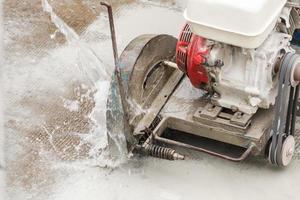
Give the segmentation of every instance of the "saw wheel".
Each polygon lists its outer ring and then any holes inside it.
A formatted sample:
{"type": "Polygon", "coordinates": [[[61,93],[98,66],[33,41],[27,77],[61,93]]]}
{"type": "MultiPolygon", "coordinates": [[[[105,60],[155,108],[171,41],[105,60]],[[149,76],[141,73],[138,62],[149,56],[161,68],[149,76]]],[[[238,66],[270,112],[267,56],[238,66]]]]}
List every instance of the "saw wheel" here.
{"type": "MultiPolygon", "coordinates": [[[[141,35],[131,41],[122,53],[119,60],[119,65],[121,69],[122,82],[124,87],[129,107],[129,113],[127,113],[131,125],[133,129],[147,111],[151,104],[165,84],[175,69],[167,66],[163,64],[163,61],[174,61],[175,57],[177,40],[175,37],[168,35],[141,35]]],[[[110,88],[107,106],[106,122],[108,134],[109,152],[114,156],[120,156],[121,151],[120,145],[124,145],[124,132],[132,132],[128,130],[124,130],[124,116],[119,88],[117,86],[116,77],[113,76],[110,88]]],[[[130,136],[125,135],[128,149],[133,141],[129,140],[130,136]]]]}
{"type": "Polygon", "coordinates": [[[160,91],[168,80],[171,75],[175,70],[163,64],[163,61],[174,61],[176,48],[177,39],[171,36],[167,35],[160,35],[153,38],[144,46],[139,54],[136,58],[132,57],[130,58],[135,60],[135,63],[132,68],[132,71],[129,78],[128,89],[128,99],[130,106],[130,114],[131,124],[135,126],[150,106],[153,101],[157,96],[160,91]]]}

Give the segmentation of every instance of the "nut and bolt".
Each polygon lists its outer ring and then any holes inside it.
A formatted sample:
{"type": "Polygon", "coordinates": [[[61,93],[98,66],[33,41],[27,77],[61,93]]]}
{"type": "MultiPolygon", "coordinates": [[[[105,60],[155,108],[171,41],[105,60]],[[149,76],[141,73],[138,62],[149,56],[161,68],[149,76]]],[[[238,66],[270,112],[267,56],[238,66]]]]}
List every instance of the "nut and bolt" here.
{"type": "Polygon", "coordinates": [[[217,67],[221,67],[224,66],[224,62],[220,59],[217,59],[215,62],[215,66],[217,67]]]}
{"type": "Polygon", "coordinates": [[[237,112],[237,119],[241,119],[243,116],[241,112],[237,112]]]}
{"type": "Polygon", "coordinates": [[[214,93],[213,98],[219,98],[219,94],[218,93],[214,93]]]}
{"type": "Polygon", "coordinates": [[[234,112],[237,112],[238,110],[239,109],[235,106],[231,106],[231,110],[234,112]]]}
{"type": "Polygon", "coordinates": [[[294,148],[290,148],[286,153],[286,157],[292,157],[294,153],[294,148]]]}

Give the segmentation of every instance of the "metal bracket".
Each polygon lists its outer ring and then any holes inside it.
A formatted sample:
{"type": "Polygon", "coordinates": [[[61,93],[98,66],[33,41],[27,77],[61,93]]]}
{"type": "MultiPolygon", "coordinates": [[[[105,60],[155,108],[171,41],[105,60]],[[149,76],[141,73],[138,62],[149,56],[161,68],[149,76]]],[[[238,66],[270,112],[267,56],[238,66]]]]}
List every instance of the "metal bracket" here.
{"type": "Polygon", "coordinates": [[[236,112],[233,116],[230,121],[230,123],[240,126],[246,126],[249,122],[251,119],[253,115],[246,114],[241,112],[236,112]]]}
{"type": "Polygon", "coordinates": [[[222,110],[222,107],[211,105],[213,104],[208,103],[201,112],[200,115],[202,117],[212,119],[216,119],[222,110]]]}
{"type": "Polygon", "coordinates": [[[163,89],[162,89],[157,97],[153,102],[150,108],[149,109],[150,112],[145,115],[142,120],[141,120],[137,126],[134,131],[134,135],[141,135],[143,130],[146,128],[144,127],[150,127],[150,126],[165,104],[169,98],[170,96],[174,91],[176,87],[183,77],[184,75],[181,71],[177,70],[172,74],[172,75],[169,80],[165,85],[163,89]]]}
{"type": "Polygon", "coordinates": [[[231,114],[224,112],[222,112],[223,108],[218,106],[214,106],[213,104],[209,103],[203,108],[199,108],[195,113],[193,117],[194,119],[195,120],[201,123],[206,124],[213,126],[221,127],[227,130],[232,131],[236,131],[242,133],[246,133],[247,128],[248,128],[251,121],[253,115],[249,115],[238,112],[231,114]]]}

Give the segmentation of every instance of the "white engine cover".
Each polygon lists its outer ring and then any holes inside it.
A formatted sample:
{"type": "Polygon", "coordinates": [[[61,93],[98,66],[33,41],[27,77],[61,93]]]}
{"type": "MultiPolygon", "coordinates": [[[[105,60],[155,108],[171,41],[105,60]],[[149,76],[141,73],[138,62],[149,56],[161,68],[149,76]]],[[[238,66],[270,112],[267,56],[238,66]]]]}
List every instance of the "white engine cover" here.
{"type": "Polygon", "coordinates": [[[262,45],[257,49],[245,49],[238,47],[236,47],[222,43],[216,43],[212,49],[210,55],[210,62],[214,62],[218,59],[223,61],[224,63],[223,67],[210,70],[210,76],[215,77],[216,81],[213,87],[215,91],[220,94],[220,98],[212,98],[220,106],[232,109],[236,109],[248,114],[254,114],[258,108],[268,108],[275,103],[275,98],[277,95],[277,83],[278,78],[274,73],[274,66],[278,59],[280,50],[284,49],[287,53],[293,51],[290,47],[289,41],[291,40],[291,36],[287,34],[276,32],[272,32],[262,45]]]}
{"type": "Polygon", "coordinates": [[[259,47],[271,32],[274,27],[281,12],[287,0],[190,0],[184,14],[185,18],[188,22],[192,30],[192,32],[206,38],[241,47],[248,48],[255,48],[259,47]]]}

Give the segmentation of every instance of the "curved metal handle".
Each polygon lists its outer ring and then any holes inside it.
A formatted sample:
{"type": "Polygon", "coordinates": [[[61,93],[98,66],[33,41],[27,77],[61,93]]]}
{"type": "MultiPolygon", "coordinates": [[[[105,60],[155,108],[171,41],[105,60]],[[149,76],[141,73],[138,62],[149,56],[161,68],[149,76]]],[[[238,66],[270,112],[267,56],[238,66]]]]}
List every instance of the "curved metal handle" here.
{"type": "Polygon", "coordinates": [[[228,160],[235,162],[239,162],[244,160],[249,156],[252,151],[254,147],[254,146],[252,143],[241,156],[237,158],[232,157],[222,154],[208,150],[203,148],[197,147],[187,144],[175,141],[157,136],[154,136],[154,139],[161,142],[168,144],[174,145],[187,148],[190,149],[207,153],[211,155],[215,156],[228,160]]]}

